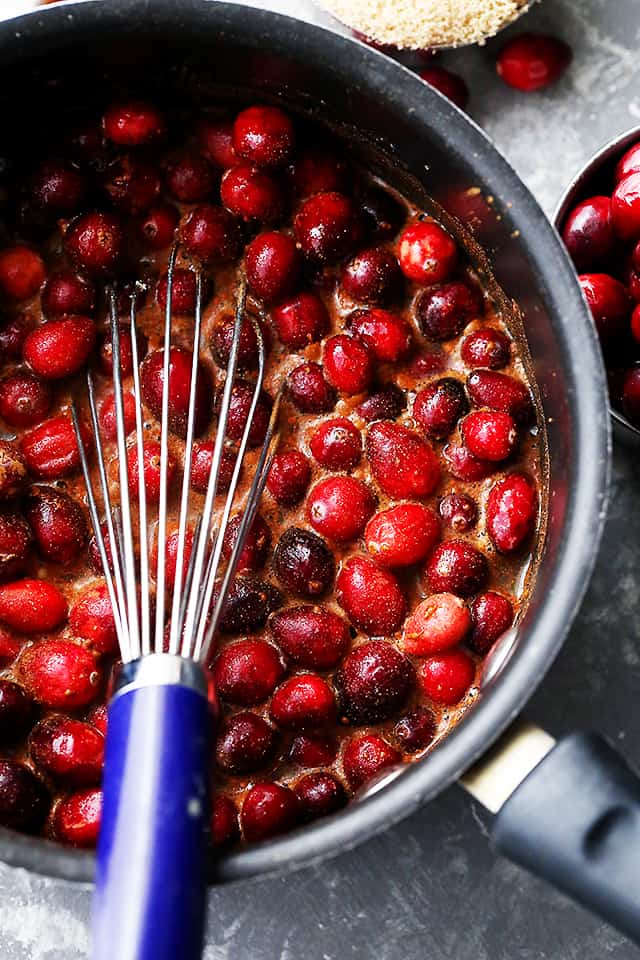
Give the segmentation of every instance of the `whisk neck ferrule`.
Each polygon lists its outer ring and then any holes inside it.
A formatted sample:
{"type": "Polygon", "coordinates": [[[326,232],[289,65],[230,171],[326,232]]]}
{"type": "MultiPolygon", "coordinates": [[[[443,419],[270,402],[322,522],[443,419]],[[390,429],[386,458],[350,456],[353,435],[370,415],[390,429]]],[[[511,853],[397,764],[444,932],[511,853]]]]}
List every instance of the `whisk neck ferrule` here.
{"type": "Polygon", "coordinates": [[[191,689],[208,698],[210,694],[209,685],[203,668],[193,660],[166,653],[148,655],[119,665],[114,672],[113,698],[135,689],[151,686],[182,686],[191,689]]]}

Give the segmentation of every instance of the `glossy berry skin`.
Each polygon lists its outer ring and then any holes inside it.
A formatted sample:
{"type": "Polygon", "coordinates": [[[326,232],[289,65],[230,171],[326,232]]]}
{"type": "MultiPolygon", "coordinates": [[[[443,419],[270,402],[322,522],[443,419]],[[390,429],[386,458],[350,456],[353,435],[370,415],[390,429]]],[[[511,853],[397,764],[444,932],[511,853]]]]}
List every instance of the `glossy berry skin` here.
{"type": "MultiPolygon", "coordinates": [[[[637,343],[640,343],[640,303],[634,307],[631,317],[630,327],[632,335],[637,343]]],[[[2,396],[2,386],[0,383],[0,414],[1,416],[2,396]]]]}
{"type": "MultiPolygon", "coordinates": [[[[20,448],[30,474],[36,479],[45,480],[55,480],[72,474],[80,469],[80,459],[75,432],[70,417],[64,414],[46,420],[23,437],[20,443],[20,448]]],[[[85,436],[85,447],[89,444],[85,436]]]]}
{"type": "Polygon", "coordinates": [[[161,113],[152,105],[141,101],[112,104],[103,116],[103,128],[105,136],[113,143],[122,146],[134,147],[148,144],[162,135],[164,131],[164,119],[161,113]]]}
{"type": "Polygon", "coordinates": [[[251,712],[240,712],[230,717],[222,727],[218,735],[216,747],[216,761],[218,766],[227,773],[237,775],[255,772],[270,763],[274,756],[277,745],[277,734],[273,727],[262,718],[251,712]]]}
{"type": "MultiPolygon", "coordinates": [[[[257,571],[264,565],[267,559],[271,542],[271,532],[268,525],[260,515],[256,514],[246,535],[245,543],[240,553],[237,567],[237,571],[257,571]]],[[[222,553],[224,558],[228,560],[235,545],[242,520],[242,515],[238,514],[230,520],[224,535],[222,553]]]]}
{"type": "Polygon", "coordinates": [[[53,824],[55,833],[58,838],[69,845],[81,848],[92,848],[96,846],[99,832],[102,809],[102,792],[98,787],[79,791],[68,796],[59,802],[55,809],[53,824]]]}
{"type": "Polygon", "coordinates": [[[330,327],[330,320],[328,312],[323,302],[318,295],[310,291],[304,291],[280,304],[271,310],[271,318],[279,338],[282,344],[295,350],[302,350],[310,344],[319,341],[328,331],[330,327]]]}
{"type": "Polygon", "coordinates": [[[433,713],[425,707],[417,707],[406,714],[398,720],[393,729],[394,738],[404,752],[412,754],[423,750],[430,745],[435,735],[436,729],[436,723],[433,713]]]}
{"type": "Polygon", "coordinates": [[[17,664],[17,671],[23,685],[29,694],[41,705],[54,709],[73,710],[85,706],[95,698],[99,690],[101,676],[94,656],[82,646],[67,640],[59,639],[49,639],[38,642],[24,650],[17,664]]]}
{"type": "Polygon", "coordinates": [[[319,193],[334,192],[343,192],[347,186],[350,176],[347,163],[334,149],[324,143],[321,148],[312,146],[302,150],[298,153],[292,166],[290,180],[293,191],[297,197],[303,199],[319,193]]]}
{"type": "Polygon", "coordinates": [[[478,511],[476,503],[469,495],[452,493],[447,495],[439,503],[439,514],[445,524],[457,533],[462,533],[473,527],[477,520],[478,511]]]}
{"type": "Polygon", "coordinates": [[[5,666],[16,658],[24,642],[24,638],[15,636],[8,630],[0,625],[0,665],[5,666]]]}
{"type": "Polygon", "coordinates": [[[288,831],[296,825],[300,817],[300,809],[297,797],[289,788],[275,783],[255,783],[245,796],[240,817],[242,829],[245,840],[252,842],[260,841],[288,831]]]}
{"type": "Polygon", "coordinates": [[[447,540],[437,546],[428,559],[425,570],[431,589],[438,593],[452,593],[460,597],[467,597],[477,592],[485,583],[489,573],[486,557],[479,550],[462,540],[447,540]]]}
{"type": "Polygon", "coordinates": [[[463,385],[456,379],[447,377],[433,382],[417,393],[414,402],[412,413],[414,419],[422,430],[432,439],[445,439],[454,429],[458,421],[468,410],[468,403],[463,385]]]}
{"type": "Polygon", "coordinates": [[[259,167],[271,168],[283,166],[289,159],[293,149],[295,139],[292,121],[285,112],[276,107],[260,105],[250,107],[240,112],[236,118],[233,127],[233,147],[237,155],[259,167]]]}
{"type": "Polygon", "coordinates": [[[461,430],[464,441],[473,455],[486,461],[497,462],[507,459],[515,451],[518,441],[518,431],[514,420],[509,414],[497,411],[482,411],[472,412],[462,421],[461,430]]]}
{"type": "Polygon", "coordinates": [[[351,332],[363,342],[377,361],[384,363],[396,363],[406,355],[410,349],[412,340],[411,329],[406,321],[399,315],[380,308],[357,310],[348,318],[347,325],[351,332]]]}
{"type": "Polygon", "coordinates": [[[400,499],[420,498],[428,496],[435,490],[440,478],[440,469],[437,457],[429,445],[413,431],[400,425],[385,420],[372,424],[368,431],[366,441],[366,453],[374,477],[383,492],[392,497],[400,499]]]}
{"type": "Polygon", "coordinates": [[[303,499],[311,479],[311,472],[308,459],[302,453],[296,450],[276,454],[271,465],[267,480],[267,490],[280,506],[290,507],[298,503],[303,499]]]}
{"type": "Polygon", "coordinates": [[[264,626],[270,613],[282,606],[283,600],[281,592],[271,583],[256,577],[242,576],[237,576],[231,586],[224,608],[220,626],[221,632],[229,634],[240,634],[255,631],[264,626]]]}
{"type": "Polygon", "coordinates": [[[13,829],[19,829],[28,833],[36,832],[41,828],[47,816],[50,805],[50,797],[45,783],[24,764],[15,759],[2,759],[0,763],[0,825],[13,829]]]}
{"type": "Polygon", "coordinates": [[[10,300],[15,301],[21,301],[29,299],[36,294],[44,282],[46,275],[45,265],[41,257],[29,248],[22,245],[0,250],[0,294],[10,300]]]}
{"type": "MultiPolygon", "coordinates": [[[[254,385],[238,378],[234,383],[231,394],[226,436],[229,440],[240,441],[249,417],[254,389],[254,385]]],[[[267,431],[271,412],[272,400],[268,394],[262,393],[257,403],[248,434],[248,443],[250,447],[261,446],[267,431]]]]}
{"type": "Polygon", "coordinates": [[[285,588],[295,594],[311,597],[319,596],[326,591],[333,580],[335,572],[335,560],[325,541],[312,532],[295,527],[288,527],[281,536],[274,553],[273,565],[277,578],[285,588]]]}
{"type": "Polygon", "coordinates": [[[0,620],[14,631],[28,635],[48,632],[54,630],[63,623],[67,615],[67,605],[63,596],[55,586],[43,580],[27,578],[0,585],[0,620]]]}
{"type": "Polygon", "coordinates": [[[365,344],[354,338],[339,334],[326,341],[323,353],[323,359],[324,369],[328,380],[339,392],[348,396],[361,393],[368,387],[373,375],[373,355],[365,344]]]}
{"type": "Polygon", "coordinates": [[[501,369],[509,364],[511,357],[511,341],[502,331],[488,327],[478,329],[467,335],[462,342],[460,353],[463,361],[470,368],[483,367],[495,370],[501,369]]]}
{"type": "Polygon", "coordinates": [[[482,297],[477,289],[462,281],[453,281],[423,292],[416,303],[416,317],[425,336],[436,341],[448,341],[459,335],[467,323],[481,315],[483,310],[482,297]]]}
{"type": "Polygon", "coordinates": [[[443,651],[458,645],[466,637],[471,627],[471,617],[468,609],[460,598],[451,593],[439,593],[429,596],[419,604],[406,620],[402,641],[402,649],[411,655],[424,656],[443,651]]]}
{"type": "Polygon", "coordinates": [[[186,155],[178,159],[171,164],[167,170],[166,175],[167,186],[175,198],[184,203],[198,203],[207,199],[212,193],[214,186],[214,175],[210,164],[202,157],[186,155]]]}
{"type": "Polygon", "coordinates": [[[0,742],[4,744],[13,742],[20,738],[32,723],[34,714],[34,705],[20,685],[8,679],[0,678],[0,742]]]}
{"type": "Polygon", "coordinates": [[[420,77],[428,84],[436,89],[461,109],[465,109],[467,105],[469,97],[469,91],[466,83],[460,76],[445,69],[435,65],[420,71],[420,77]]]}
{"type": "Polygon", "coordinates": [[[218,794],[213,798],[210,828],[211,841],[214,848],[219,849],[228,847],[237,842],[240,836],[238,813],[235,804],[231,798],[222,794],[218,794]]]}
{"type": "MultiPolygon", "coordinates": [[[[210,476],[214,445],[214,441],[204,441],[199,443],[194,443],[191,470],[191,485],[197,492],[206,493],[210,476]]],[[[218,492],[223,493],[228,490],[232,477],[237,455],[234,449],[230,447],[223,447],[218,478],[218,492]]]]}
{"type": "Polygon", "coordinates": [[[611,197],[611,221],[616,235],[627,241],[637,241],[640,237],[640,172],[627,174],[616,186],[611,197]]]}
{"type": "Polygon", "coordinates": [[[316,531],[328,539],[338,543],[345,543],[355,540],[362,534],[367,521],[375,509],[375,501],[370,491],[362,481],[350,476],[333,476],[320,481],[310,491],[307,502],[307,518],[316,531]]]}
{"type": "Polygon", "coordinates": [[[288,235],[275,231],[258,234],[247,246],[245,252],[245,266],[248,285],[252,292],[267,304],[277,303],[292,294],[298,282],[301,266],[301,257],[293,239],[288,235]]]}
{"type": "Polygon", "coordinates": [[[307,769],[315,767],[329,766],[335,761],[338,751],[336,740],[321,733],[304,733],[295,737],[292,742],[289,756],[292,761],[307,769]]]}
{"type": "Polygon", "coordinates": [[[512,625],[514,617],[513,607],[508,598],[494,591],[489,591],[476,596],[470,606],[472,628],[468,643],[475,652],[484,656],[490,649],[498,638],[512,625]]]}
{"type": "Polygon", "coordinates": [[[562,231],[562,238],[577,269],[583,271],[592,269],[609,256],[614,248],[615,239],[612,226],[611,199],[606,196],[594,196],[582,201],[571,210],[566,219],[562,231]]]}
{"type": "Polygon", "coordinates": [[[43,559],[64,565],[74,560],[86,544],[88,537],[87,525],[83,511],[78,502],[62,490],[58,490],[52,487],[34,486],[30,491],[25,504],[25,514],[33,532],[36,548],[43,559]]]}
{"type": "Polygon", "coordinates": [[[488,533],[497,550],[503,553],[508,553],[519,549],[532,534],[536,526],[538,500],[536,487],[528,476],[520,472],[515,472],[509,474],[493,486],[488,497],[486,512],[488,533]]]}
{"type": "Polygon", "coordinates": [[[299,411],[303,413],[321,413],[331,411],[335,406],[337,399],[335,388],[326,380],[323,371],[323,367],[316,363],[311,362],[300,365],[291,371],[287,379],[287,385],[290,397],[299,411]]]}
{"type": "Polygon", "coordinates": [[[367,525],[365,532],[365,540],[368,551],[380,566],[387,568],[408,566],[423,561],[438,540],[440,532],[440,524],[435,514],[429,508],[417,503],[404,503],[384,510],[374,516],[367,525]]]}
{"type": "Polygon", "coordinates": [[[468,394],[473,404],[509,414],[518,423],[526,423],[533,417],[533,406],[531,396],[528,389],[524,383],[508,375],[497,371],[487,370],[476,370],[467,377],[466,385],[468,394]]]}
{"type": "MultiPolygon", "coordinates": [[[[217,365],[226,368],[229,362],[235,331],[235,316],[230,313],[223,313],[217,320],[212,333],[211,342],[211,350],[217,365]]],[[[259,352],[257,333],[251,318],[246,316],[242,321],[238,346],[237,360],[238,370],[254,370],[258,368],[259,352]]],[[[261,325],[261,330],[266,350],[268,346],[268,336],[265,328],[261,325]]]]}
{"type": "Polygon", "coordinates": [[[52,395],[49,386],[40,379],[25,372],[11,374],[0,381],[0,417],[7,425],[20,429],[33,426],[43,420],[49,412],[52,404],[52,395]]]}
{"type": "Polygon", "coordinates": [[[336,675],[335,683],[338,695],[340,712],[352,724],[376,723],[392,716],[404,705],[413,687],[415,680],[414,670],[409,660],[389,643],[375,640],[362,643],[348,654],[336,675]]]}
{"type": "Polygon", "coordinates": [[[102,212],[95,212],[81,215],[71,223],[64,237],[64,249],[76,266],[91,275],[100,276],[112,274],[118,266],[124,251],[124,233],[119,219],[110,213],[102,212]]]}
{"type": "Polygon", "coordinates": [[[84,591],[77,601],[72,606],[69,616],[69,624],[74,637],[84,641],[98,654],[116,654],[118,647],[118,642],[112,606],[107,587],[105,583],[98,583],[84,591]]]}
{"type": "Polygon", "coordinates": [[[170,245],[174,238],[176,228],[180,218],[177,208],[169,204],[159,204],[149,208],[139,222],[139,233],[142,240],[148,248],[155,251],[164,249],[170,245]]]}
{"type": "Polygon", "coordinates": [[[32,531],[24,515],[17,509],[11,506],[0,506],[0,580],[11,580],[23,573],[33,538],[32,531]]]}
{"type": "Polygon", "coordinates": [[[198,139],[204,154],[216,166],[224,169],[233,165],[237,162],[238,158],[233,145],[233,124],[231,120],[211,117],[202,120],[198,127],[198,139]]]}
{"type": "Polygon", "coordinates": [[[623,411],[630,421],[637,426],[640,426],[640,368],[635,367],[626,372],[622,386],[622,405],[623,411]]]}
{"type": "Polygon", "coordinates": [[[284,681],[275,692],[271,702],[270,717],[280,728],[296,731],[303,729],[325,727],[335,720],[335,700],[333,692],[326,681],[314,674],[298,674],[284,681]]]}
{"type": "Polygon", "coordinates": [[[24,359],[38,376],[46,380],[55,380],[74,374],[85,365],[93,348],[96,337],[96,326],[90,318],[79,316],[71,316],[47,321],[29,334],[24,345],[24,359]]]}
{"type": "Polygon", "coordinates": [[[359,231],[355,208],[352,201],[343,194],[335,192],[317,193],[302,203],[294,221],[294,232],[295,238],[304,256],[311,260],[319,263],[332,262],[348,254],[356,242],[359,231]]]}
{"type": "MultiPolygon", "coordinates": [[[[119,324],[120,350],[120,367],[123,378],[129,376],[133,373],[133,351],[130,327],[125,324],[119,324]]],[[[100,343],[98,352],[100,368],[104,375],[109,377],[113,377],[113,362],[112,339],[110,333],[104,335],[100,343]]],[[[141,360],[145,356],[147,349],[147,338],[138,330],[136,341],[138,359],[141,360]]]]}
{"type": "Polygon", "coordinates": [[[351,556],[344,564],[338,575],[336,583],[338,601],[355,627],[371,636],[382,636],[396,632],[401,626],[406,610],[406,600],[399,583],[395,576],[387,570],[382,570],[369,558],[358,556],[351,556]]]}
{"type": "Polygon", "coordinates": [[[74,167],[67,162],[59,160],[50,160],[44,162],[37,170],[31,183],[31,194],[36,207],[41,211],[53,217],[67,216],[74,213],[82,203],[85,193],[85,183],[83,175],[74,167]]]}
{"type": "MultiPolygon", "coordinates": [[[[115,442],[117,438],[117,419],[115,393],[109,393],[100,407],[99,418],[100,427],[105,438],[115,442]]],[[[125,436],[129,435],[136,427],[136,406],[134,393],[123,393],[123,411],[125,436]]]]}
{"type": "Polygon", "coordinates": [[[297,606],[287,608],[274,614],[270,622],[270,629],[274,639],[284,654],[295,663],[309,669],[328,670],[341,660],[351,641],[350,631],[345,621],[335,613],[325,607],[297,606]]]}
{"type": "MultiPolygon", "coordinates": [[[[360,461],[362,453],[362,438],[360,432],[350,419],[343,417],[323,421],[310,437],[309,447],[313,457],[323,467],[335,471],[352,469],[360,461]]],[[[0,395],[0,409],[1,407],[1,393],[0,395]]]]}
{"type": "Polygon", "coordinates": [[[406,394],[394,383],[389,383],[375,391],[370,393],[368,397],[357,406],[356,411],[361,418],[367,422],[374,422],[378,420],[395,420],[406,407],[406,394]]]}
{"type": "MultiPolygon", "coordinates": [[[[188,414],[190,402],[191,380],[193,358],[190,352],[178,347],[170,347],[168,386],[169,397],[168,412],[170,429],[182,437],[186,435],[188,414]]],[[[147,356],[141,366],[141,383],[143,399],[159,420],[162,414],[162,401],[164,385],[164,371],[165,355],[163,349],[154,351],[147,356]]],[[[205,429],[211,420],[213,412],[211,379],[207,370],[201,362],[198,368],[196,384],[194,428],[196,436],[205,429]]]]}
{"type": "Polygon", "coordinates": [[[24,342],[27,336],[34,326],[33,321],[27,313],[20,313],[3,322],[0,326],[0,350],[6,359],[21,359],[24,342]]]}
{"type": "Polygon", "coordinates": [[[105,181],[103,187],[110,199],[113,206],[120,212],[126,215],[133,216],[140,215],[151,207],[158,199],[161,189],[161,182],[159,172],[154,165],[142,160],[125,156],[116,160],[107,168],[105,181]]]}
{"type": "Polygon", "coordinates": [[[41,294],[41,300],[42,312],[47,319],[52,319],[60,316],[77,315],[92,315],[95,309],[95,287],[85,278],[72,272],[62,272],[51,275],[44,284],[41,294]]]}
{"type": "Polygon", "coordinates": [[[640,172],[640,144],[636,143],[629,148],[622,156],[616,165],[614,173],[614,183],[618,183],[631,173],[636,173],[640,172]]]}
{"type": "Polygon", "coordinates": [[[220,191],[221,201],[228,211],[243,220],[270,223],[280,220],[285,212],[285,198],[280,182],[271,175],[243,162],[226,171],[222,179],[220,191]]]}
{"type": "Polygon", "coordinates": [[[345,806],[347,802],[347,796],[343,786],[336,778],[328,773],[319,771],[307,774],[297,781],[294,787],[294,791],[299,801],[301,819],[306,822],[331,814],[345,806]]]}
{"type": "Polygon", "coordinates": [[[435,655],[423,661],[418,668],[418,678],[423,693],[434,702],[446,706],[453,706],[461,701],[473,682],[475,674],[475,665],[470,656],[461,650],[451,650],[435,655]]]}
{"type": "Polygon", "coordinates": [[[431,220],[417,221],[405,228],[399,239],[398,256],[401,270],[408,279],[422,285],[432,285],[444,282],[451,276],[457,260],[457,247],[454,241],[439,225],[431,220]]]}
{"type": "MultiPolygon", "coordinates": [[[[151,504],[157,504],[159,500],[162,471],[161,470],[161,448],[158,442],[151,440],[147,440],[144,445],[143,452],[143,479],[147,502],[151,504]]],[[[138,447],[137,444],[128,448],[127,472],[130,494],[137,499],[140,479],[138,452],[138,447]]],[[[166,470],[167,486],[171,486],[176,470],[176,463],[174,457],[169,453],[166,470]]]]}
{"type": "Polygon", "coordinates": [[[343,267],[341,281],[344,290],[353,300],[374,304],[386,303],[398,294],[402,285],[402,275],[396,258],[387,247],[372,247],[359,252],[343,267]]]}
{"type": "Polygon", "coordinates": [[[36,766],[46,774],[53,777],[78,786],[85,786],[98,783],[101,778],[104,754],[104,737],[91,724],[67,717],[53,716],[39,722],[32,731],[29,740],[29,753],[36,766]]]}
{"type": "Polygon", "coordinates": [[[567,44],[557,38],[544,34],[524,33],[508,41],[499,52],[496,64],[498,75],[510,86],[524,92],[530,92],[546,88],[555,82],[564,72],[571,61],[571,51],[567,44]]]}
{"type": "Polygon", "coordinates": [[[241,244],[241,229],[238,220],[221,207],[208,204],[203,204],[194,208],[187,216],[180,228],[180,236],[185,247],[190,253],[206,262],[226,263],[236,260],[240,254],[241,244]]]}
{"type": "Polygon", "coordinates": [[[355,791],[389,767],[393,766],[401,761],[401,755],[384,740],[375,734],[368,734],[361,736],[354,737],[347,742],[343,752],[343,768],[350,787],[355,791]]]}
{"type": "Polygon", "coordinates": [[[214,672],[217,690],[220,696],[228,702],[247,706],[261,703],[270,696],[283,675],[283,667],[276,648],[262,641],[249,639],[226,646],[217,657],[214,672]]]}
{"type": "MultiPolygon", "coordinates": [[[[171,314],[177,316],[188,316],[193,315],[196,306],[197,290],[195,273],[191,270],[183,268],[176,268],[173,273],[173,283],[171,293],[171,314]]],[[[156,301],[164,313],[166,311],[169,293],[168,286],[168,277],[165,272],[159,279],[156,290],[156,301]]]]}

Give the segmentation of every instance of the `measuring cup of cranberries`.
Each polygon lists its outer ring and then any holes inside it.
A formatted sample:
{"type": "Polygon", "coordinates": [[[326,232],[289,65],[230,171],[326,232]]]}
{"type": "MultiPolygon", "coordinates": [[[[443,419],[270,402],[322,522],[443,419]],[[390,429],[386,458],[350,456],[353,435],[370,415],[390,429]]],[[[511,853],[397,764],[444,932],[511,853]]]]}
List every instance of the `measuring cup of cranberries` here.
{"type": "Polygon", "coordinates": [[[619,439],[640,444],[640,125],[606,144],[587,163],[568,187],[557,209],[555,222],[578,272],[582,289],[591,310],[606,364],[613,418],[619,439]]]}

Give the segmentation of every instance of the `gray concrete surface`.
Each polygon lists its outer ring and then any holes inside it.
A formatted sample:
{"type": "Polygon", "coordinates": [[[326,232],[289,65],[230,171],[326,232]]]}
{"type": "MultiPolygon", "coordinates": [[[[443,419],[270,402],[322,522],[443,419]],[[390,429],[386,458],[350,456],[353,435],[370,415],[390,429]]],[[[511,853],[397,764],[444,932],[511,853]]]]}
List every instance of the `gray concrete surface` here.
{"type": "MultiPolygon", "coordinates": [[[[288,877],[214,891],[210,897],[206,960],[365,960],[574,960],[633,960],[637,951],[625,939],[509,863],[495,860],[487,846],[487,815],[454,788],[399,826],[361,848],[325,864],[288,877]]],[[[568,76],[549,92],[527,97],[503,86],[494,73],[495,44],[445,55],[442,60],[465,75],[471,89],[470,113],[485,127],[550,213],[572,172],[606,139],[640,121],[639,0],[545,0],[514,29],[547,29],[569,40],[576,56],[568,76]]],[[[598,726],[640,766],[640,646],[636,622],[638,591],[637,563],[640,534],[638,454],[616,449],[610,514],[596,574],[567,644],[526,713],[558,734],[580,726],[598,726]]],[[[0,866],[0,960],[80,960],[88,955],[89,892],[0,866]]],[[[308,3],[284,0],[261,4],[319,22],[325,18],[308,3]]],[[[7,15],[13,3],[24,6],[26,0],[0,0],[0,14],[7,15]]]]}

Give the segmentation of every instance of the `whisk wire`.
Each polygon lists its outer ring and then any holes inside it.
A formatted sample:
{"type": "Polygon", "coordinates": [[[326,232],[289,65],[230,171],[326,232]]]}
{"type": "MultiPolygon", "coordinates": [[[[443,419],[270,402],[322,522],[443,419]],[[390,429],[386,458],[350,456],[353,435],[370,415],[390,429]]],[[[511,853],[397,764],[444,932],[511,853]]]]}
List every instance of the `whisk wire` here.
{"type": "MultiPolygon", "coordinates": [[[[140,603],[141,619],[141,652],[143,656],[151,654],[151,600],[149,578],[149,549],[147,511],[146,486],[144,482],[138,482],[138,491],[139,541],[140,547],[140,589],[141,599],[140,603]]],[[[134,291],[131,298],[130,311],[130,327],[135,404],[136,423],[135,428],[135,439],[137,458],[139,466],[139,477],[142,476],[144,460],[144,429],[141,386],[140,378],[137,327],[137,291],[134,291]]]]}

